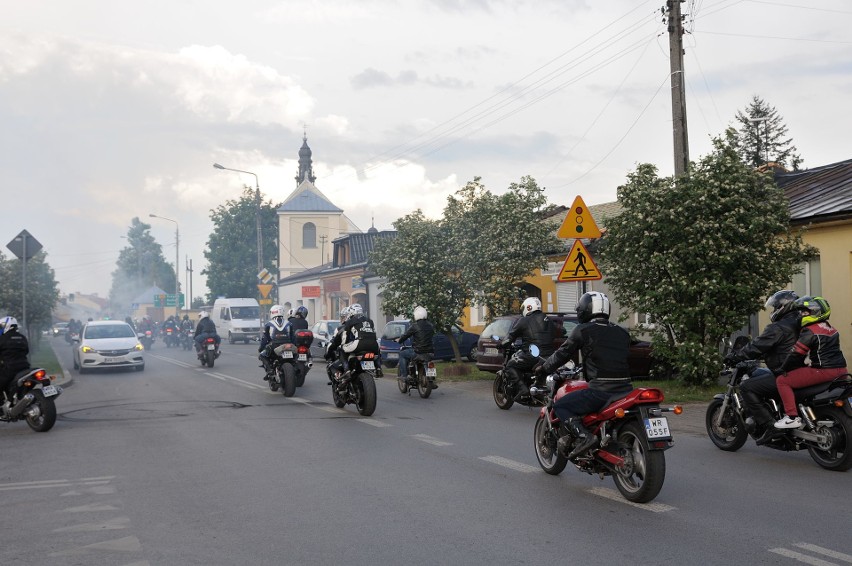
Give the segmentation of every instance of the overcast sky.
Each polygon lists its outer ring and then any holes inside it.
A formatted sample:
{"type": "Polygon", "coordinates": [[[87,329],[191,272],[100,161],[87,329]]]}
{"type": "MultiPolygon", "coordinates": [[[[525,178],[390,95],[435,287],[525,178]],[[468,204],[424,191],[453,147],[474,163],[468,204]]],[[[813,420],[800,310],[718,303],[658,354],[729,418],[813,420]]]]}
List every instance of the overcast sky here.
{"type": "MultiPolygon", "coordinates": [[[[280,204],[295,188],[298,153],[306,129],[319,189],[361,228],[391,229],[394,220],[418,208],[438,218],[449,195],[476,176],[498,194],[527,174],[535,178],[553,204],[569,205],[577,194],[589,204],[615,201],[617,188],[638,163],[655,163],[664,176],[673,173],[668,37],[660,10],[665,0],[357,0],[244,1],[203,0],[0,0],[0,166],[3,220],[0,231],[2,247],[24,228],[43,244],[62,291],[107,294],[122,241],[134,215],[149,223],[169,262],[174,262],[174,223],[147,217],[151,212],[179,222],[181,280],[187,255],[194,263],[193,295],[204,295],[203,253],[211,227],[209,210],[239,195],[242,184],[254,185],[254,177],[212,168],[213,162],[257,173],[264,198],[280,204]]],[[[852,158],[850,96],[852,89],[852,4],[847,0],[703,0],[686,2],[685,70],[691,159],[699,158],[756,94],[780,112],[807,168],[852,158]]]]}

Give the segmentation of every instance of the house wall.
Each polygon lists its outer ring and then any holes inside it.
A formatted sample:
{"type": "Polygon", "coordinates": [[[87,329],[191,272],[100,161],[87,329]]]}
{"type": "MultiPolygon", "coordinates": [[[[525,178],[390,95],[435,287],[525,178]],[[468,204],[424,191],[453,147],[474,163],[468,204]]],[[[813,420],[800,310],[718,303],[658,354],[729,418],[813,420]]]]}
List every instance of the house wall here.
{"type": "Polygon", "coordinates": [[[346,233],[349,227],[345,216],[339,213],[329,214],[307,213],[285,213],[279,213],[279,248],[278,252],[279,262],[279,278],[284,278],[327,262],[331,255],[333,248],[332,241],[341,235],[346,233]],[[303,226],[310,221],[316,228],[316,247],[310,248],[303,248],[303,226]],[[325,235],[325,244],[321,242],[325,235]]]}

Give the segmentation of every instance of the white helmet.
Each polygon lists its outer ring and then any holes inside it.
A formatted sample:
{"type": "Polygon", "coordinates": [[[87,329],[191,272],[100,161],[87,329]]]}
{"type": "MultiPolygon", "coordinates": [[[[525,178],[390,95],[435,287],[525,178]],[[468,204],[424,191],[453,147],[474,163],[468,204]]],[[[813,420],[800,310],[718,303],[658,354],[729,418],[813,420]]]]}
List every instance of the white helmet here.
{"type": "Polygon", "coordinates": [[[345,321],[348,317],[348,307],[345,307],[339,311],[339,318],[341,322],[345,321]]]}
{"type": "Polygon", "coordinates": [[[285,311],[283,306],[275,304],[271,307],[269,313],[270,318],[281,317],[285,316],[285,311]]]}
{"type": "Polygon", "coordinates": [[[209,318],[209,313],[206,311],[201,311],[199,315],[199,319],[209,318]]]}
{"type": "Polygon", "coordinates": [[[0,335],[18,326],[18,322],[15,318],[10,316],[5,316],[7,317],[0,318],[0,335]]]}
{"type": "Polygon", "coordinates": [[[420,320],[426,319],[428,314],[426,308],[421,306],[416,306],[413,312],[415,321],[420,320]]]}
{"type": "Polygon", "coordinates": [[[287,311],[287,318],[291,318],[293,317],[295,313],[295,309],[291,308],[287,311]]]}
{"type": "Polygon", "coordinates": [[[521,312],[523,316],[527,316],[533,312],[542,310],[542,304],[539,298],[533,297],[529,297],[523,301],[521,312]]]}
{"type": "Polygon", "coordinates": [[[353,303],[348,309],[348,318],[351,318],[357,315],[363,314],[363,307],[358,303],[353,303]]]}

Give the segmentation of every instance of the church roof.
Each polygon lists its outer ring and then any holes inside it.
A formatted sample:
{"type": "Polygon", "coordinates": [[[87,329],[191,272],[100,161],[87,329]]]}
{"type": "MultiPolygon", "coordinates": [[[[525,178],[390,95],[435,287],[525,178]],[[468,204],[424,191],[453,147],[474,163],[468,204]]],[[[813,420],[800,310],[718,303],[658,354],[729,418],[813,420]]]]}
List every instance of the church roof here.
{"type": "Polygon", "coordinates": [[[297,188],[284,202],[277,210],[279,212],[323,212],[340,213],[344,211],[332,203],[309,181],[305,179],[297,188]]]}

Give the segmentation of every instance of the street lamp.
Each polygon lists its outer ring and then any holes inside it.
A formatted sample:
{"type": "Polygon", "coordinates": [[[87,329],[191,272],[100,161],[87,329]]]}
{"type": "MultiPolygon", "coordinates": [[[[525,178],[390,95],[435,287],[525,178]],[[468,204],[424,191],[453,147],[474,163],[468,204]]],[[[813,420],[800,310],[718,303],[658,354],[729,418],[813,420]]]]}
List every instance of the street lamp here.
{"type": "Polygon", "coordinates": [[[256,185],[255,197],[256,207],[255,215],[256,219],[257,245],[257,269],[259,274],[263,269],[263,255],[262,232],[260,208],[261,208],[261,198],[259,188],[259,183],[257,175],[252,172],[225,167],[217,163],[213,163],[214,168],[236,172],[250,174],[255,177],[256,185]]]}
{"type": "Polygon", "coordinates": [[[179,262],[179,226],[177,221],[151,213],[150,212],[149,217],[163,219],[175,223],[176,227],[175,237],[176,245],[175,279],[175,315],[177,319],[179,316],[179,262]]]}

